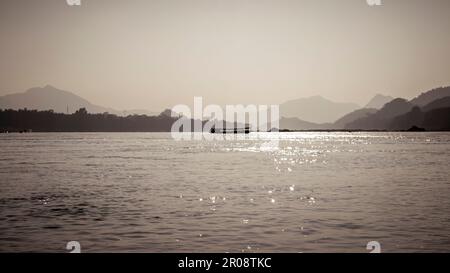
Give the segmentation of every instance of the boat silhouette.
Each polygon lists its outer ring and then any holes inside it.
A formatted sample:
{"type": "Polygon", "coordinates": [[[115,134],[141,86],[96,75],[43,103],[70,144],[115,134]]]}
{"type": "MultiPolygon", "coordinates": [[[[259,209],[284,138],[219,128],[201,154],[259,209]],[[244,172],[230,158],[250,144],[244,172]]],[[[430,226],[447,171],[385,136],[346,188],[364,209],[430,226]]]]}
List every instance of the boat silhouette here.
{"type": "Polygon", "coordinates": [[[213,127],[210,131],[211,134],[249,134],[250,132],[250,127],[246,127],[240,128],[236,127],[232,128],[217,128],[213,127]]]}

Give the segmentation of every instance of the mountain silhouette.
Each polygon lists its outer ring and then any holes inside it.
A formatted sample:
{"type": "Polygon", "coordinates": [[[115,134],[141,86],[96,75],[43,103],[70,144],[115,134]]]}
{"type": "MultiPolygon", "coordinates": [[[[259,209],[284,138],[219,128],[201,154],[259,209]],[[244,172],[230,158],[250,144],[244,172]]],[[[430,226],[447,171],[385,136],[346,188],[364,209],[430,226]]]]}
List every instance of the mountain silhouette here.
{"type": "Polygon", "coordinates": [[[438,99],[428,104],[421,108],[415,105],[411,111],[403,115],[398,116],[392,119],[389,125],[388,130],[405,130],[414,126],[418,126],[427,130],[447,130],[450,126],[450,117],[444,109],[450,109],[450,97],[446,97],[444,98],[438,99]]]}
{"type": "MultiPolygon", "coordinates": [[[[382,130],[406,130],[411,127],[420,125],[425,122],[425,117],[428,117],[427,122],[431,122],[431,118],[438,119],[442,123],[437,122],[436,126],[430,126],[425,129],[434,130],[445,123],[445,117],[436,116],[439,111],[431,112],[433,110],[450,107],[450,87],[441,87],[423,93],[410,101],[400,98],[395,99],[387,103],[378,111],[374,113],[370,113],[365,117],[358,118],[350,122],[340,119],[335,125],[342,128],[343,123],[347,124],[343,127],[347,129],[382,130]]],[[[368,105],[377,100],[381,103],[382,97],[387,100],[388,96],[377,95],[368,105]]],[[[365,114],[366,110],[362,109],[354,112],[357,113],[365,114]]]]}
{"type": "Polygon", "coordinates": [[[286,102],[280,105],[280,116],[287,118],[299,118],[300,120],[307,121],[313,123],[331,123],[335,121],[340,117],[361,107],[356,104],[352,103],[339,103],[328,100],[320,96],[313,96],[315,97],[303,98],[286,102]]]}
{"type": "MultiPolygon", "coordinates": [[[[448,93],[449,88],[438,88],[423,93],[419,96],[411,101],[401,98],[394,99],[385,104],[381,109],[369,108],[364,108],[356,110],[344,115],[333,123],[316,123],[302,120],[298,118],[282,118],[280,121],[280,130],[338,130],[342,129],[349,130],[407,130],[413,128],[431,130],[446,130],[450,125],[450,116],[440,116],[446,114],[446,110],[442,110],[450,107],[450,96],[444,97],[448,93]],[[437,98],[436,100],[430,101],[433,98],[437,98]],[[429,101],[429,104],[422,104],[429,101]],[[421,107],[416,104],[421,104],[421,107]]],[[[368,103],[374,106],[375,102],[382,103],[382,99],[389,100],[390,96],[377,95],[368,103]]]]}
{"type": "Polygon", "coordinates": [[[410,112],[403,115],[397,117],[393,119],[389,125],[388,130],[406,130],[415,126],[427,130],[443,130],[445,131],[450,130],[450,107],[433,109],[424,113],[418,106],[415,106],[410,112]]]}
{"type": "Polygon", "coordinates": [[[441,130],[450,131],[450,107],[448,108],[441,108],[432,110],[425,113],[425,116],[423,122],[421,126],[427,130],[441,130]]]}
{"type": "Polygon", "coordinates": [[[390,121],[388,126],[387,129],[392,130],[406,130],[415,126],[420,126],[423,124],[425,113],[423,112],[422,111],[420,107],[416,106],[414,106],[411,111],[405,114],[395,117],[390,121]]]}
{"type": "Polygon", "coordinates": [[[377,109],[373,108],[362,108],[364,109],[359,109],[345,115],[339,119],[333,124],[333,128],[338,129],[342,129],[346,127],[346,125],[359,119],[365,118],[368,116],[377,112],[377,109]]]}
{"type": "Polygon", "coordinates": [[[450,86],[448,87],[442,87],[434,89],[431,90],[423,93],[410,101],[413,104],[422,107],[432,102],[442,98],[449,97],[450,97],[450,86]]]}
{"type": "Polygon", "coordinates": [[[380,95],[382,94],[376,94],[378,95],[374,96],[364,108],[371,109],[380,109],[387,103],[393,100],[394,98],[390,96],[380,95]]]}
{"type": "Polygon", "coordinates": [[[19,93],[7,95],[0,97],[0,109],[18,109],[47,110],[52,110],[57,113],[72,113],[81,108],[85,108],[90,113],[103,113],[107,112],[111,114],[120,115],[145,114],[147,115],[158,114],[143,110],[137,110],[121,111],[110,108],[94,105],[85,99],[70,92],[58,89],[50,85],[43,87],[38,87],[32,88],[23,93],[19,93]]]}
{"type": "Polygon", "coordinates": [[[386,104],[378,111],[376,113],[370,114],[367,117],[361,118],[349,123],[344,127],[347,129],[360,129],[379,130],[383,130],[389,127],[389,124],[392,118],[406,113],[410,111],[414,106],[414,105],[406,100],[401,98],[398,98],[386,104]]]}
{"type": "Polygon", "coordinates": [[[446,109],[450,108],[450,87],[441,87],[423,93],[410,101],[404,99],[398,98],[386,104],[377,112],[349,123],[344,127],[347,129],[361,129],[394,130],[407,130],[415,126],[429,130],[445,130],[450,127],[450,116],[446,114],[446,109]]]}
{"type": "MultiPolygon", "coordinates": [[[[51,86],[46,86],[42,88],[32,88],[24,93],[8,95],[0,97],[0,128],[4,131],[18,131],[30,129],[34,131],[50,131],[54,132],[65,131],[150,131],[169,131],[173,122],[177,119],[179,115],[172,115],[172,111],[168,109],[159,114],[145,115],[136,115],[129,111],[127,117],[120,117],[124,112],[95,105],[84,99],[69,92],[57,89],[51,86]],[[71,114],[64,114],[68,108],[73,108],[83,106],[71,114]]],[[[450,130],[450,96],[444,96],[449,93],[450,87],[434,89],[424,93],[410,101],[400,98],[395,99],[385,104],[381,109],[369,108],[358,109],[346,112],[333,123],[329,122],[313,122],[304,120],[297,117],[282,117],[279,122],[281,130],[337,130],[341,129],[350,130],[406,130],[419,131],[423,129],[428,130],[450,130]]],[[[298,114],[302,113],[312,120],[320,120],[331,119],[331,115],[325,116],[331,112],[337,113],[345,108],[355,108],[356,104],[335,103],[318,96],[284,103],[281,110],[285,114],[290,109],[298,114]],[[321,109],[312,109],[310,113],[304,112],[316,106],[321,109]],[[321,117],[313,117],[311,113],[315,113],[321,117]],[[293,107],[301,106],[305,107],[298,109],[293,107]]],[[[227,123],[230,127],[245,126],[227,123]]],[[[388,96],[383,96],[386,100],[388,96]]]]}
{"type": "Polygon", "coordinates": [[[422,108],[424,112],[428,112],[428,111],[441,108],[445,108],[450,107],[450,96],[444,98],[438,99],[428,104],[423,107],[422,108]]]}
{"type": "Polygon", "coordinates": [[[279,126],[281,130],[335,130],[344,129],[347,123],[349,123],[361,118],[367,117],[369,115],[377,112],[377,109],[366,109],[362,109],[356,110],[346,115],[345,115],[334,123],[315,123],[302,120],[298,118],[290,118],[282,117],[279,122],[279,126]]]}

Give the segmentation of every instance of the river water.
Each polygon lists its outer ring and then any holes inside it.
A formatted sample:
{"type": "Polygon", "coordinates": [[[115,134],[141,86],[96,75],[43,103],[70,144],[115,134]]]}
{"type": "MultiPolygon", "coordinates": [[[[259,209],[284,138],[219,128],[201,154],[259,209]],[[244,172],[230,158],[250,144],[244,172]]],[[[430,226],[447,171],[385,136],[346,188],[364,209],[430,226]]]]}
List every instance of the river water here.
{"type": "Polygon", "coordinates": [[[382,252],[449,252],[450,245],[450,133],[318,133],[255,133],[235,139],[221,140],[192,140],[176,141],[167,133],[41,133],[0,135],[0,252],[66,252],[67,241],[79,241],[82,252],[368,252],[366,246],[369,241],[379,241],[382,252]]]}

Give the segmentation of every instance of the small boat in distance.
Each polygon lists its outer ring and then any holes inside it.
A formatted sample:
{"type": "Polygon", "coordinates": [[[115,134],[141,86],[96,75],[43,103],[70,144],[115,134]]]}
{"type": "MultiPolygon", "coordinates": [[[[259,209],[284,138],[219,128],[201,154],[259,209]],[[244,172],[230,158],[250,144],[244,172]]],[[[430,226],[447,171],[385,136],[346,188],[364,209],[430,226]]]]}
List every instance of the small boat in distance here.
{"type": "Polygon", "coordinates": [[[217,128],[213,127],[210,131],[211,134],[249,134],[250,132],[250,127],[238,128],[237,127],[233,128],[217,128]]]}

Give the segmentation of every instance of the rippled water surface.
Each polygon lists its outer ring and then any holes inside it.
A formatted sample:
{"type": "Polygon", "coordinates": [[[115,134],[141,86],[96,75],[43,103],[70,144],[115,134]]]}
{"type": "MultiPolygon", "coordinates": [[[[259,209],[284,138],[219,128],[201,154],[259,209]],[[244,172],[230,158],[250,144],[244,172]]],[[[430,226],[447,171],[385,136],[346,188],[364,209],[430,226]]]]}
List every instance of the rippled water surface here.
{"type": "Polygon", "coordinates": [[[168,133],[150,133],[36,134],[0,134],[0,251],[39,251],[64,252],[67,241],[80,241],[83,252],[212,252],[368,252],[365,245],[370,241],[379,241],[383,252],[407,252],[450,251],[450,133],[281,133],[279,143],[273,141],[275,134],[251,134],[245,139],[205,141],[174,141],[168,133]]]}

